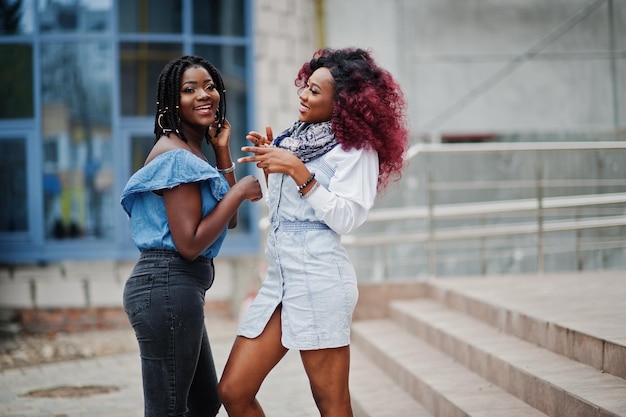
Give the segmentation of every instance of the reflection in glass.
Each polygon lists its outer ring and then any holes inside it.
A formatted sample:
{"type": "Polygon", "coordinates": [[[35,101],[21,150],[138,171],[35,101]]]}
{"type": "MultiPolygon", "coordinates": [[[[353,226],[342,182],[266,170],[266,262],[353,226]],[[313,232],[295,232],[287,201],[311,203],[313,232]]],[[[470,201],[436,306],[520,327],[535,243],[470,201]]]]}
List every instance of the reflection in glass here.
{"type": "Polygon", "coordinates": [[[247,125],[248,121],[247,114],[246,100],[247,88],[245,74],[245,47],[231,46],[201,45],[195,45],[194,49],[196,54],[203,57],[216,66],[222,75],[226,87],[228,104],[227,113],[227,117],[232,127],[232,138],[236,138],[239,142],[233,144],[232,149],[234,159],[240,155],[240,147],[246,144],[245,137],[247,133],[247,125]]]}
{"type": "Polygon", "coordinates": [[[34,0],[0,0],[0,4],[2,4],[2,13],[0,13],[0,36],[26,34],[33,33],[33,16],[34,0]]]}
{"type": "Polygon", "coordinates": [[[155,138],[153,134],[147,135],[133,135],[130,140],[131,148],[131,174],[136,172],[144,165],[146,158],[150,152],[155,141],[155,138]]]}
{"type": "Polygon", "coordinates": [[[28,221],[27,216],[28,212],[26,166],[26,142],[24,138],[8,138],[6,139],[0,139],[0,186],[3,191],[3,198],[0,199],[0,232],[26,232],[28,228],[28,221]]]}
{"type": "Polygon", "coordinates": [[[60,32],[104,32],[110,30],[110,25],[112,4],[112,0],[75,0],[70,2],[62,0],[48,0],[39,2],[39,25],[41,33],[60,32]]]}
{"type": "Polygon", "coordinates": [[[113,232],[113,188],[111,117],[111,96],[113,64],[111,49],[107,43],[93,42],[76,43],[43,43],[41,50],[42,114],[44,182],[52,185],[45,192],[44,206],[46,238],[111,237],[113,232]]]}
{"type": "Polygon", "coordinates": [[[23,118],[32,118],[34,113],[33,96],[32,48],[30,45],[14,44],[8,44],[4,45],[0,45],[0,56],[4,63],[10,63],[10,65],[0,65],[0,105],[0,119],[23,118]]]}
{"type": "Polygon", "coordinates": [[[121,33],[181,33],[182,21],[181,4],[181,0],[136,0],[134,1],[120,1],[119,8],[119,27],[121,33]]]}
{"type": "Polygon", "coordinates": [[[137,42],[128,42],[120,44],[120,69],[121,79],[120,90],[122,116],[154,116],[156,109],[156,85],[160,72],[169,61],[182,55],[182,46],[178,44],[168,44],[137,42]]]}
{"type": "Polygon", "coordinates": [[[244,36],[245,23],[244,20],[244,0],[193,0],[193,30],[194,34],[215,35],[244,36]]]}

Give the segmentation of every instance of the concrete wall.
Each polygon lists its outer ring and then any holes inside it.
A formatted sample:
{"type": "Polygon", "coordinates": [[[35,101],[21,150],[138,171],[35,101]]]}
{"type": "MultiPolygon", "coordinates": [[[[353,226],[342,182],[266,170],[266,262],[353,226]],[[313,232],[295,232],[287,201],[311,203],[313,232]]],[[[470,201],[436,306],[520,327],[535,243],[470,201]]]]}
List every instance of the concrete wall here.
{"type": "MultiPolygon", "coordinates": [[[[371,0],[325,0],[326,43],[333,47],[357,46],[372,49],[376,60],[399,80],[405,94],[414,142],[439,141],[444,136],[489,135],[501,141],[605,140],[626,139],[626,2],[619,0],[391,0],[382,2],[371,0]]],[[[483,181],[534,178],[536,174],[535,156],[505,154],[447,159],[443,156],[430,164],[422,158],[412,159],[401,180],[377,203],[377,207],[419,206],[428,202],[427,182],[430,174],[435,181],[483,181]]],[[[397,253],[398,260],[393,264],[401,278],[425,275],[426,246],[414,244],[391,248],[376,246],[351,250],[361,281],[393,278],[384,266],[390,253],[397,253]]],[[[546,158],[545,179],[557,178],[622,179],[623,153],[599,152],[599,156],[589,155],[566,158],[561,153],[553,159],[546,158]],[[617,161],[609,166],[603,163],[610,159],[617,161]]],[[[437,193],[437,203],[483,201],[534,196],[537,190],[528,188],[512,191],[521,195],[508,196],[510,189],[478,190],[471,188],[469,199],[460,200],[468,194],[456,191],[437,193]]],[[[509,272],[536,270],[535,262],[523,242],[512,240],[510,245],[517,248],[514,260],[498,261],[492,269],[509,272]]],[[[598,269],[622,266],[623,249],[592,252],[585,255],[585,268],[598,269]]],[[[360,228],[355,234],[389,230],[422,230],[428,227],[415,221],[388,225],[372,224],[360,228]]],[[[576,252],[572,251],[546,259],[546,271],[576,266],[576,252]]],[[[466,257],[473,263],[445,264],[441,269],[456,275],[480,273],[479,258],[466,257]]],[[[556,194],[595,193],[564,188],[547,191],[556,194]]],[[[623,232],[617,228],[605,233],[623,232]]],[[[575,242],[568,235],[563,241],[575,242]]]]}
{"type": "Polygon", "coordinates": [[[409,102],[411,125],[417,133],[496,133],[536,135],[573,132],[608,133],[626,126],[626,3],[622,1],[554,0],[395,0],[382,3],[371,0],[327,0],[325,4],[327,39],[330,46],[355,46],[372,47],[379,62],[399,78],[409,102]],[[619,55],[619,61],[611,60],[611,48],[619,55]]]}
{"type": "Polygon", "coordinates": [[[276,134],[289,126],[298,116],[298,100],[294,80],[301,65],[312,56],[313,52],[319,47],[317,43],[317,27],[314,1],[274,0],[260,0],[255,2],[256,25],[255,30],[255,82],[254,86],[256,122],[255,129],[264,132],[265,126],[269,124],[276,134]]]}
{"type": "MultiPolygon", "coordinates": [[[[0,268],[0,322],[18,322],[22,329],[31,332],[69,331],[93,327],[117,327],[128,324],[122,308],[122,297],[124,285],[134,266],[134,262],[92,261],[67,261],[40,266],[34,265],[13,265],[0,268]]],[[[255,271],[258,261],[254,258],[226,259],[215,260],[216,278],[212,287],[207,293],[207,310],[236,317],[239,304],[252,284],[259,281],[255,271]]]]}

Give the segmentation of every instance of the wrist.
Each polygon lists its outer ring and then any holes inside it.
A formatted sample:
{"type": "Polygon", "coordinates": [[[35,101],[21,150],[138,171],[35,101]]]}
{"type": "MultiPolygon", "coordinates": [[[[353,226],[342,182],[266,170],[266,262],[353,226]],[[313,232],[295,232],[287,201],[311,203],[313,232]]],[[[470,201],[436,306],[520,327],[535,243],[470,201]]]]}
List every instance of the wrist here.
{"type": "Polygon", "coordinates": [[[230,168],[233,163],[233,160],[229,149],[230,148],[226,147],[220,150],[214,149],[215,154],[216,166],[219,169],[226,169],[230,168]]]}
{"type": "Polygon", "coordinates": [[[222,174],[229,174],[234,172],[235,170],[235,162],[231,160],[230,163],[231,164],[227,167],[223,166],[226,164],[223,165],[219,164],[217,166],[217,171],[222,174]]]}
{"type": "Polygon", "coordinates": [[[217,142],[211,142],[211,146],[216,150],[218,151],[222,150],[226,151],[227,149],[228,151],[230,150],[229,143],[221,144],[217,142]]]}
{"type": "Polygon", "coordinates": [[[307,199],[320,187],[320,183],[317,181],[316,180],[306,193],[303,189],[300,193],[301,198],[303,199],[307,199]]]}
{"type": "Polygon", "coordinates": [[[307,181],[313,173],[311,172],[305,164],[298,160],[299,163],[294,166],[291,166],[289,171],[286,172],[290,175],[296,184],[297,187],[307,181]]]}
{"type": "Polygon", "coordinates": [[[298,191],[301,195],[305,193],[305,189],[312,183],[315,178],[315,173],[311,173],[307,179],[303,182],[299,184],[297,184],[297,189],[298,191]]]}

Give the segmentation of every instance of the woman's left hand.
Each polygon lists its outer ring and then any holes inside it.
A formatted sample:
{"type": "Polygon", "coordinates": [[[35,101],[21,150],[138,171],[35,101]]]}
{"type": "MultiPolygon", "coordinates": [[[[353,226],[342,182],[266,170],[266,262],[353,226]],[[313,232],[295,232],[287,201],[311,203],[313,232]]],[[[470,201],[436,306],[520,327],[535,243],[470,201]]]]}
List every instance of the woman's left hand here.
{"type": "Polygon", "coordinates": [[[263,136],[261,133],[254,131],[249,132],[246,139],[254,144],[254,146],[260,147],[272,145],[271,144],[273,141],[273,132],[270,126],[268,124],[266,127],[266,136],[263,136]]]}

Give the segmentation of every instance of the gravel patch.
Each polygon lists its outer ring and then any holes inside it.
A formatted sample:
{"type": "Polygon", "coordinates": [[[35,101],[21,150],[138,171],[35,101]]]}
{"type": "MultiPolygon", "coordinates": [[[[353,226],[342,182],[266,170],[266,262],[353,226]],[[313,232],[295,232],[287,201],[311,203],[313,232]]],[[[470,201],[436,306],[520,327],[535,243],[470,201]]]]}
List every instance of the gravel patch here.
{"type": "Polygon", "coordinates": [[[125,329],[95,330],[73,333],[58,333],[54,335],[21,335],[7,336],[0,338],[0,371],[10,369],[72,359],[88,358],[134,351],[138,351],[137,343],[132,328],[125,329]]]}
{"type": "MultiPolygon", "coordinates": [[[[0,371],[53,362],[132,352],[139,352],[133,329],[129,326],[124,328],[108,329],[98,329],[69,333],[60,332],[52,335],[29,335],[17,333],[0,333],[0,371]]],[[[234,341],[237,321],[221,313],[208,313],[205,322],[211,341],[234,341]]]]}

